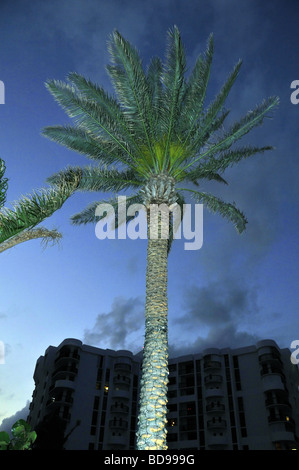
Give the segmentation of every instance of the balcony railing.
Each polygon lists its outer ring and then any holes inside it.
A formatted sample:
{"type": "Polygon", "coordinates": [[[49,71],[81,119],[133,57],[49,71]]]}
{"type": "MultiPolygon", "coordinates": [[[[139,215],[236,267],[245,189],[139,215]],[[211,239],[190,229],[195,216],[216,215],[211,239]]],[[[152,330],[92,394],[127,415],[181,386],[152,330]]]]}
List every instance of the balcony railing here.
{"type": "Polygon", "coordinates": [[[129,411],[129,407],[126,405],[113,405],[110,407],[110,411],[114,413],[128,413],[129,411]]]}
{"type": "Polygon", "coordinates": [[[114,420],[110,420],[109,423],[110,428],[123,429],[128,429],[128,422],[126,420],[118,419],[112,419],[114,420]]]}
{"type": "Polygon", "coordinates": [[[206,384],[218,384],[222,382],[222,376],[220,375],[209,375],[204,378],[205,385],[206,384]]]}
{"type": "Polygon", "coordinates": [[[206,411],[209,412],[214,412],[225,411],[225,405],[223,404],[217,404],[211,403],[206,406],[206,411]]]}
{"type": "Polygon", "coordinates": [[[220,369],[221,367],[221,363],[220,361],[210,360],[208,361],[204,361],[204,370],[213,369],[220,369]]]}
{"type": "Polygon", "coordinates": [[[207,424],[208,429],[214,429],[225,428],[227,424],[226,422],[227,421],[220,418],[216,419],[213,419],[208,421],[207,424]]]}

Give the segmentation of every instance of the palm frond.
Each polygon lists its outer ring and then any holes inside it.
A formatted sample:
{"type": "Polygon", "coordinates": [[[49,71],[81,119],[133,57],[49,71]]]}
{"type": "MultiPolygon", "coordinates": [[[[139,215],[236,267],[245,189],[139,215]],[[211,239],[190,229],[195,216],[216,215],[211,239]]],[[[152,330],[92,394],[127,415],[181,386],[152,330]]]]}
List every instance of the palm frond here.
{"type": "Polygon", "coordinates": [[[47,81],[46,86],[56,100],[66,112],[79,126],[98,137],[115,144],[124,152],[118,156],[120,162],[132,167],[133,167],[136,160],[133,154],[133,150],[130,149],[128,143],[124,144],[122,136],[119,133],[119,128],[114,119],[113,119],[101,108],[95,103],[78,94],[74,88],[67,84],[57,80],[47,81]]]}
{"type": "MultiPolygon", "coordinates": [[[[248,146],[221,153],[219,157],[217,158],[210,156],[210,158],[204,160],[198,168],[199,173],[204,170],[205,171],[216,171],[222,173],[229,167],[230,167],[237,163],[241,160],[257,154],[267,152],[265,151],[273,150],[273,147],[269,146],[261,147],[256,147],[248,146]]],[[[195,168],[194,173],[192,169],[190,173],[195,175],[197,171],[195,168]]]]}
{"type": "Polygon", "coordinates": [[[161,59],[158,57],[153,57],[150,62],[148,67],[147,74],[147,80],[148,84],[151,103],[152,111],[152,124],[153,136],[157,141],[161,136],[161,130],[159,124],[159,119],[163,102],[162,72],[163,68],[161,59]]]}
{"type": "Polygon", "coordinates": [[[1,243],[0,244],[0,253],[1,253],[21,243],[34,239],[41,238],[41,242],[44,248],[50,244],[54,244],[58,242],[62,238],[62,234],[55,229],[51,230],[41,227],[37,227],[39,228],[25,230],[12,236],[1,243]]]}
{"type": "Polygon", "coordinates": [[[199,119],[203,114],[203,107],[206,96],[208,84],[210,76],[213,54],[213,35],[211,34],[208,40],[207,47],[204,55],[199,56],[189,77],[185,89],[184,100],[184,104],[181,115],[180,122],[183,120],[185,140],[182,147],[184,147],[193,133],[194,128],[199,119]]]}
{"type": "MultiPolygon", "coordinates": [[[[197,131],[193,137],[193,146],[195,150],[203,146],[211,134],[215,132],[215,121],[220,111],[222,111],[224,104],[233,85],[239,73],[242,63],[240,60],[236,65],[223,86],[220,92],[216,97],[214,101],[211,103],[197,127],[197,131]]],[[[225,112],[224,115],[226,117],[225,112]]]]}
{"type": "Polygon", "coordinates": [[[8,187],[8,179],[4,177],[5,172],[6,168],[5,163],[0,157],[0,209],[5,203],[6,199],[6,195],[8,187]]]}
{"type": "Polygon", "coordinates": [[[142,63],[137,50],[126,40],[122,37],[117,30],[111,36],[108,44],[108,48],[113,65],[108,65],[106,68],[111,79],[120,102],[123,108],[124,113],[134,125],[135,130],[142,139],[146,141],[149,148],[151,148],[152,124],[152,118],[149,94],[149,89],[142,63]]]}
{"type": "Polygon", "coordinates": [[[182,100],[184,93],[184,75],[186,67],[186,63],[185,54],[178,28],[176,26],[168,32],[168,40],[165,64],[162,76],[162,81],[165,87],[163,102],[163,118],[161,115],[161,120],[165,128],[166,141],[164,157],[164,166],[163,171],[168,167],[168,154],[169,146],[175,130],[175,125],[180,115],[182,104],[182,100]]]}
{"type": "MultiPolygon", "coordinates": [[[[73,225],[85,225],[89,223],[96,223],[106,216],[104,213],[101,217],[98,215],[96,215],[96,210],[99,205],[104,204],[110,204],[114,210],[115,214],[115,228],[117,229],[121,223],[127,223],[136,216],[127,216],[126,220],[120,220],[118,210],[119,206],[117,197],[113,197],[107,200],[96,201],[90,204],[84,209],[80,212],[75,214],[71,217],[71,221],[73,225]]],[[[136,194],[126,198],[126,215],[129,204],[142,203],[142,197],[138,194],[136,194]]]]}
{"type": "Polygon", "coordinates": [[[85,155],[91,159],[96,161],[100,164],[104,164],[108,165],[113,164],[117,164],[124,158],[125,158],[123,150],[119,148],[116,144],[108,141],[100,140],[90,132],[88,132],[79,127],[67,126],[48,126],[43,129],[42,134],[51,140],[60,144],[70,149],[85,155]]]}
{"type": "Polygon", "coordinates": [[[122,135],[123,141],[127,141],[131,144],[132,148],[138,147],[137,140],[132,137],[136,133],[135,125],[122,110],[118,102],[112,97],[101,87],[77,73],[73,72],[68,75],[68,79],[77,89],[82,96],[95,103],[101,108],[103,108],[113,121],[117,124],[120,135],[122,135]]]}
{"type": "Polygon", "coordinates": [[[186,171],[184,174],[184,180],[189,181],[196,185],[197,186],[199,185],[198,180],[204,179],[209,180],[209,181],[214,180],[221,183],[228,184],[226,180],[218,173],[212,169],[200,166],[197,167],[197,168],[190,171],[186,171]]]}
{"type": "Polygon", "coordinates": [[[114,192],[142,186],[142,180],[136,178],[136,172],[130,169],[124,171],[120,171],[115,168],[108,168],[107,166],[97,167],[88,166],[86,167],[69,167],[54,174],[47,178],[47,182],[51,184],[60,184],[63,182],[67,181],[75,175],[81,176],[77,187],[77,191],[91,191],[114,192]]]}
{"type": "Polygon", "coordinates": [[[217,142],[209,145],[208,148],[190,163],[180,170],[182,172],[192,165],[199,161],[208,157],[210,158],[218,153],[228,149],[237,141],[255,127],[261,125],[266,117],[269,117],[269,113],[279,104],[279,97],[272,97],[266,100],[265,100],[252,111],[248,112],[242,119],[233,125],[229,131],[225,132],[223,136],[221,136],[217,142]]]}
{"type": "Polygon", "coordinates": [[[218,213],[225,218],[232,222],[236,229],[238,233],[242,233],[246,229],[247,220],[244,215],[240,210],[236,208],[234,204],[228,203],[213,195],[208,193],[195,191],[190,189],[184,188],[179,188],[183,191],[187,191],[191,192],[192,197],[196,200],[197,203],[204,204],[210,211],[214,213],[218,213]]]}
{"type": "Polygon", "coordinates": [[[31,229],[53,214],[56,210],[60,209],[67,199],[71,196],[78,186],[78,179],[74,179],[67,183],[47,189],[41,189],[39,192],[35,191],[29,196],[24,196],[14,204],[12,209],[4,208],[0,211],[0,243],[2,243],[9,238],[27,229],[31,229]]]}

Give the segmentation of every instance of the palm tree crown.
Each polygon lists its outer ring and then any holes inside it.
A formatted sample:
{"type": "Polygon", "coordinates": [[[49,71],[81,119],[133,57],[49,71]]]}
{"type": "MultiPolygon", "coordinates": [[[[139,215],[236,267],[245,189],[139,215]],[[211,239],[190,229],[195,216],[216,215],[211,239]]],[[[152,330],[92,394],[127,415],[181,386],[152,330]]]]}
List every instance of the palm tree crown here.
{"type": "MultiPolygon", "coordinates": [[[[211,210],[219,213],[233,222],[238,232],[243,232],[247,219],[233,204],[225,202],[211,194],[188,188],[179,187],[183,181],[198,186],[201,179],[212,180],[227,183],[221,175],[230,166],[249,156],[272,149],[268,146],[259,148],[250,146],[231,149],[232,145],[256,126],[260,125],[268,114],[278,103],[278,98],[271,97],[246,114],[240,121],[232,125],[227,131],[223,131],[223,123],[229,112],[224,109],[224,104],[241,66],[240,60],[236,65],[213,102],[204,110],[204,105],[213,56],[213,36],[209,37],[206,52],[198,58],[187,80],[185,55],[178,27],[169,30],[165,64],[157,57],[153,58],[145,71],[136,49],[116,31],[110,36],[109,47],[112,63],[106,67],[118,98],[111,96],[100,87],[77,73],[69,73],[67,83],[51,79],[46,85],[53,96],[75,122],[76,126],[49,126],[42,131],[45,136],[91,158],[97,164],[83,168],[78,189],[84,191],[102,191],[117,193],[122,190],[133,190],[134,194],[128,202],[155,202],[153,187],[162,176],[166,202],[170,203],[175,201],[182,206],[187,192],[198,202],[205,204],[211,210]]],[[[96,221],[95,209],[100,202],[95,202],[71,218],[74,225],[96,221]]],[[[50,177],[49,182],[56,182],[68,177],[70,168],[50,177]]],[[[80,169],[71,168],[73,174],[80,169]]],[[[116,198],[109,203],[117,204],[116,198]]]]}

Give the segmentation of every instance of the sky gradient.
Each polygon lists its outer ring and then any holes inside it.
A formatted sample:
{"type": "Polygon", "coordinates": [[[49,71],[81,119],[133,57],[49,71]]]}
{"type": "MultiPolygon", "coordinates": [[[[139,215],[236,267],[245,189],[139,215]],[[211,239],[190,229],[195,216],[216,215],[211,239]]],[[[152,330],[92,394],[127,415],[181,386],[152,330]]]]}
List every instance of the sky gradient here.
{"type": "MultiPolygon", "coordinates": [[[[204,210],[203,247],[197,251],[184,251],[183,240],[175,242],[169,257],[169,343],[171,355],[199,352],[208,347],[238,347],[251,345],[260,339],[274,339],[280,347],[290,347],[291,341],[299,339],[298,294],[299,277],[298,235],[299,107],[291,102],[291,82],[299,79],[298,56],[298,17],[296,1],[220,0],[151,0],[144,2],[133,0],[55,0],[49,1],[0,0],[0,80],[5,84],[5,104],[0,104],[0,156],[5,160],[9,182],[6,206],[31,191],[47,186],[46,178],[69,165],[88,165],[88,159],[42,137],[41,130],[44,126],[71,123],[44,86],[46,79],[64,80],[68,72],[75,71],[113,91],[104,67],[108,64],[107,39],[115,28],[139,49],[145,67],[153,55],[164,57],[167,30],[176,24],[181,32],[189,68],[193,66],[198,55],[204,51],[210,33],[214,33],[214,57],[206,105],[214,97],[239,59],[243,60],[241,71],[225,105],[231,110],[226,127],[269,96],[280,96],[280,104],[273,117],[240,141],[240,145],[274,146],[275,150],[245,160],[224,173],[229,185],[206,184],[202,187],[229,202],[235,201],[248,219],[247,231],[240,236],[225,219],[204,210]]],[[[42,224],[48,228],[56,228],[64,234],[60,244],[43,249],[38,240],[27,242],[1,254],[0,311],[0,339],[5,345],[5,364],[0,364],[0,429],[6,429],[17,417],[26,416],[34,387],[33,376],[36,361],[49,345],[56,346],[69,336],[101,348],[140,350],[143,346],[146,254],[146,240],[98,240],[94,225],[72,226],[69,217],[107,194],[81,193],[71,197],[60,210],[42,224]]]]}

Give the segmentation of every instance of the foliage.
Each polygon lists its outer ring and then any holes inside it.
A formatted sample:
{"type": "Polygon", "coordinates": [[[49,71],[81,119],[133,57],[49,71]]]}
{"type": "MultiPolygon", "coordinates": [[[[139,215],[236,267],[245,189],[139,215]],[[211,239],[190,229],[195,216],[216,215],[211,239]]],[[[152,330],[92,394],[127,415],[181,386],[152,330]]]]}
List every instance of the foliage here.
{"type": "Polygon", "coordinates": [[[6,194],[8,186],[7,181],[8,181],[7,178],[4,178],[5,168],[6,170],[5,163],[0,157],[0,208],[3,206],[6,200],[6,194]]]}
{"type": "MultiPolygon", "coordinates": [[[[66,82],[48,79],[46,86],[55,99],[73,120],[76,125],[48,126],[42,131],[45,136],[69,148],[85,155],[93,161],[94,165],[83,168],[78,190],[117,193],[121,191],[132,191],[136,202],[143,203],[142,190],[148,183],[153,175],[164,174],[175,179],[177,203],[184,205],[186,195],[190,194],[190,188],[180,186],[183,181],[198,187],[203,180],[213,180],[227,184],[222,175],[225,170],[245,158],[270,150],[270,146],[231,148],[234,144],[250,131],[261,124],[279,102],[275,96],[265,100],[226,130],[222,127],[229,113],[223,106],[239,73],[241,61],[237,63],[213,101],[204,109],[213,56],[213,35],[209,37],[205,53],[199,56],[187,79],[185,53],[178,28],[174,27],[169,31],[165,62],[158,57],[153,57],[145,71],[137,50],[116,31],[110,36],[109,47],[111,62],[106,68],[114,87],[115,96],[110,95],[100,86],[74,72],[69,74],[66,82]]],[[[233,223],[240,234],[245,228],[247,221],[243,213],[235,207],[235,203],[226,203],[214,195],[192,188],[192,196],[213,212],[217,212],[233,223]]],[[[72,217],[72,223],[79,224],[98,221],[94,208],[102,201],[98,201],[72,217]]],[[[78,171],[78,168],[68,168],[47,179],[50,183],[62,181],[67,178],[70,171],[78,171]]]]}
{"type": "Polygon", "coordinates": [[[0,433],[0,450],[31,450],[32,445],[36,439],[37,435],[35,431],[32,431],[30,425],[24,420],[22,419],[15,422],[11,430],[12,436],[11,440],[8,433],[4,431],[0,433]]]}
{"type": "MultiPolygon", "coordinates": [[[[73,193],[77,187],[80,176],[76,175],[70,174],[69,179],[63,184],[53,185],[48,189],[42,189],[39,191],[34,191],[28,196],[24,196],[18,201],[14,203],[12,209],[3,206],[0,212],[0,252],[4,251],[19,243],[35,238],[41,238],[46,245],[49,241],[56,241],[61,238],[61,234],[55,229],[51,230],[41,227],[33,229],[45,219],[49,217],[57,210],[61,208],[64,203],[73,193]]],[[[5,166],[4,162],[0,158],[0,203],[4,204],[6,198],[7,180],[4,176],[5,166]]]]}

